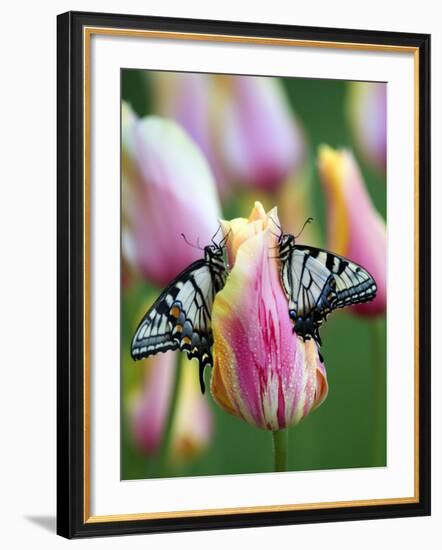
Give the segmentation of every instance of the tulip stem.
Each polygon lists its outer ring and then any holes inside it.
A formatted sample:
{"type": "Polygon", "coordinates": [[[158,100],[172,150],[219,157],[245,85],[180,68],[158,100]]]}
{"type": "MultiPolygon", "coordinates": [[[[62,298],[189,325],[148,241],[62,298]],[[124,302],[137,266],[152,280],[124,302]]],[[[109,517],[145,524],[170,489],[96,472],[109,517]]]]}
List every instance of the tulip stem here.
{"type": "Polygon", "coordinates": [[[177,354],[174,372],[174,378],[170,398],[170,403],[164,428],[163,435],[159,452],[159,462],[158,460],[159,473],[158,477],[165,477],[167,462],[171,444],[172,432],[174,421],[176,414],[179,392],[182,376],[182,365],[180,365],[178,354],[177,354]]]}
{"type": "Polygon", "coordinates": [[[385,394],[384,369],[385,359],[382,344],[382,325],[379,319],[375,319],[371,321],[372,343],[373,375],[373,423],[374,427],[373,434],[373,458],[376,466],[380,466],[385,464],[385,431],[383,423],[385,420],[385,394]]]}
{"type": "Polygon", "coordinates": [[[274,465],[274,472],[280,472],[287,471],[288,453],[288,429],[282,430],[276,430],[272,432],[273,438],[274,465]]]}

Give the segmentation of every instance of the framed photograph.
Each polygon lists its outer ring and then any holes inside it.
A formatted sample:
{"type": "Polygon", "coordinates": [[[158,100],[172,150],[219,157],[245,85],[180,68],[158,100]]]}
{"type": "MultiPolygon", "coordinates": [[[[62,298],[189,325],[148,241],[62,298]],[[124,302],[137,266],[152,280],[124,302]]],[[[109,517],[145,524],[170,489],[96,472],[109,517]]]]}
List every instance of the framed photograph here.
{"type": "Polygon", "coordinates": [[[71,12],[58,16],[58,533],[66,538],[428,515],[430,507],[430,36],[416,34],[71,12]]]}

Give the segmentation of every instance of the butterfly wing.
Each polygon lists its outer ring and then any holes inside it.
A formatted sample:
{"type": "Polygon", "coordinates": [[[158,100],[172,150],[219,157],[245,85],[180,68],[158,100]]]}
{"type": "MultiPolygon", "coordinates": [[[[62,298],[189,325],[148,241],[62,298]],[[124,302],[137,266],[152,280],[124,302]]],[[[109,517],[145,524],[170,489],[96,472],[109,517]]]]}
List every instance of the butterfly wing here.
{"type": "Polygon", "coordinates": [[[186,351],[189,358],[197,358],[199,362],[201,388],[204,394],[204,383],[203,376],[204,368],[208,365],[212,365],[211,347],[213,343],[213,337],[211,327],[211,312],[214,298],[224,281],[224,273],[216,269],[203,259],[195,262],[179,275],[163,292],[147,312],[141,321],[132,339],[131,352],[133,359],[137,360],[161,352],[172,350],[186,351]]]}
{"type": "Polygon", "coordinates": [[[332,309],[340,308],[355,304],[371,301],[376,295],[377,287],[374,278],[361,266],[341,256],[336,255],[325,250],[306,246],[296,245],[296,248],[314,258],[331,272],[336,282],[335,292],[336,296],[332,304],[332,309]]]}
{"type": "Polygon", "coordinates": [[[294,323],[294,331],[305,339],[313,337],[320,342],[318,328],[324,317],[332,308],[332,303],[336,299],[335,290],[336,283],[333,276],[327,268],[306,251],[300,250],[296,247],[292,247],[290,254],[282,263],[282,283],[289,301],[289,314],[294,323]]]}
{"type": "Polygon", "coordinates": [[[293,245],[290,253],[282,263],[282,279],[284,288],[289,300],[289,314],[294,323],[294,331],[305,339],[312,337],[321,343],[318,330],[328,313],[335,309],[372,300],[375,296],[377,288],[373,277],[362,267],[346,258],[331,253],[322,249],[300,245],[293,245]]]}

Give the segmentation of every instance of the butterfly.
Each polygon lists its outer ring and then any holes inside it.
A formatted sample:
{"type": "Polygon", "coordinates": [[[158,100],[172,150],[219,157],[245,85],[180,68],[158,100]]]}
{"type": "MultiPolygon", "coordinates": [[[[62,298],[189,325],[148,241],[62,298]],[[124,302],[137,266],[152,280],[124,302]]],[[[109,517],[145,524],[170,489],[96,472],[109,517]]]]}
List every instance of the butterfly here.
{"type": "MultiPolygon", "coordinates": [[[[278,238],[279,258],[281,262],[281,269],[280,274],[283,287],[289,301],[289,315],[294,324],[293,331],[305,341],[313,337],[321,345],[319,328],[330,312],[338,308],[369,301],[375,298],[377,289],[376,281],[363,267],[346,258],[316,247],[296,244],[296,237],[290,234],[281,233],[278,238]]],[[[306,223],[311,222],[310,217],[306,223]]]]}
{"type": "Polygon", "coordinates": [[[204,248],[204,257],[194,262],[178,275],[160,295],[144,316],[134,334],[131,345],[131,354],[133,359],[138,360],[162,352],[173,350],[179,350],[187,352],[189,359],[197,358],[199,362],[199,377],[202,394],[205,392],[204,375],[205,366],[212,366],[212,357],[211,348],[213,344],[213,336],[211,326],[211,311],[215,296],[224,286],[227,276],[227,268],[224,258],[224,239],[217,245],[212,238],[212,243],[204,248]]]}

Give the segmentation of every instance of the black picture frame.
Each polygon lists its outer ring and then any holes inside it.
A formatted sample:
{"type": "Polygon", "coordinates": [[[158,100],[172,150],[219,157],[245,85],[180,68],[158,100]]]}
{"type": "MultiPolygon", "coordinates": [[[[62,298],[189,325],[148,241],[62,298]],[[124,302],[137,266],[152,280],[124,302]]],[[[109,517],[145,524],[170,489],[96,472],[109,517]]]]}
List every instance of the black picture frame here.
{"type": "Polygon", "coordinates": [[[402,33],[202,20],[75,12],[58,15],[57,28],[57,177],[58,183],[57,212],[57,270],[58,274],[57,293],[58,308],[57,319],[58,364],[57,381],[57,534],[67,538],[243,527],[430,515],[430,264],[431,252],[430,229],[430,36],[426,34],[402,33]],[[403,46],[415,48],[419,61],[419,143],[419,205],[418,264],[419,278],[419,377],[418,381],[419,433],[418,450],[419,498],[413,503],[338,507],[307,510],[253,512],[249,513],[94,522],[85,517],[84,404],[85,397],[84,370],[84,228],[85,218],[83,188],[84,166],[84,70],[83,62],[84,32],[85,27],[106,27],[118,29],[131,29],[273,38],[331,42],[403,46]]]}

